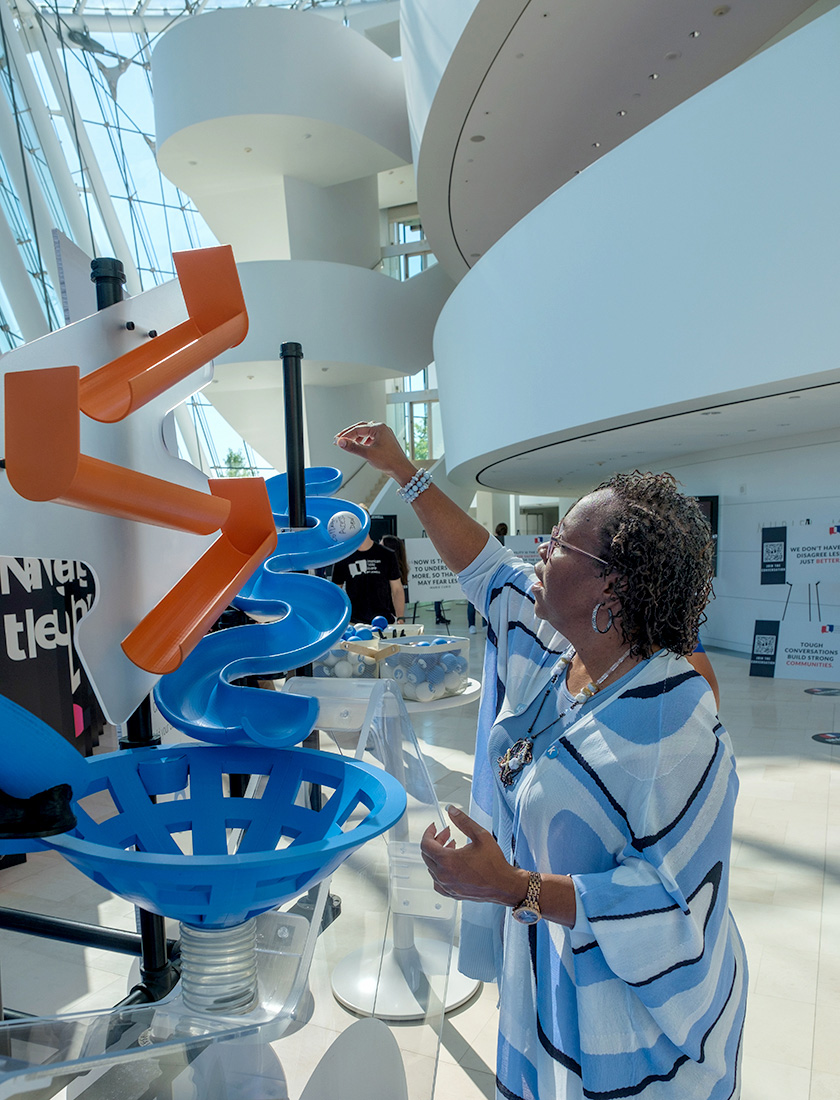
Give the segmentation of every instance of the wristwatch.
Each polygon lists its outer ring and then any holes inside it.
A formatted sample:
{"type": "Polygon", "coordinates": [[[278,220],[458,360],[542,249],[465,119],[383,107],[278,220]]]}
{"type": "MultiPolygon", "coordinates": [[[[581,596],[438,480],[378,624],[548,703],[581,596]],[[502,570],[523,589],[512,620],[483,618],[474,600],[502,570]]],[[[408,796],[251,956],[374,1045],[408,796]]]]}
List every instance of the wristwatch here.
{"type": "Polygon", "coordinates": [[[525,898],[512,908],[512,917],[519,922],[528,925],[536,924],[542,917],[539,903],[541,884],[541,877],[539,873],[532,871],[529,875],[529,885],[525,898]]]}

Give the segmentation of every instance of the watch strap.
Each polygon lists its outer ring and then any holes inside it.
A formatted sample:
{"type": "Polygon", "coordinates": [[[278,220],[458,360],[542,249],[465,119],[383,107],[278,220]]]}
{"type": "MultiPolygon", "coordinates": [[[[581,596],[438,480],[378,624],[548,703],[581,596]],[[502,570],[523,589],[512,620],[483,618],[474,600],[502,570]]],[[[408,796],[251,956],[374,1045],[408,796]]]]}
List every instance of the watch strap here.
{"type": "Polygon", "coordinates": [[[529,883],[525,898],[512,908],[515,916],[519,910],[531,910],[539,916],[541,912],[539,901],[541,888],[541,876],[539,872],[531,871],[529,874],[529,883]]]}

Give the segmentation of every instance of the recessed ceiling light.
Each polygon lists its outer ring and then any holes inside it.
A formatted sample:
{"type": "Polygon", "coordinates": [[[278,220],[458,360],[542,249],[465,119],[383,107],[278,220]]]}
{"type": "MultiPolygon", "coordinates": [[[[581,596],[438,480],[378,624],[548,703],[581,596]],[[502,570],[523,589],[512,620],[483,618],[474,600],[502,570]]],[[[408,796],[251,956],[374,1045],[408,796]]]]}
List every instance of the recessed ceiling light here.
{"type": "Polygon", "coordinates": [[[721,5],[713,10],[713,16],[719,17],[723,16],[729,13],[731,9],[729,5],[721,5]]]}
{"type": "Polygon", "coordinates": [[[659,78],[659,74],[654,72],[649,75],[649,79],[653,80],[657,80],[659,78]]]}
{"type": "Polygon", "coordinates": [[[795,395],[788,395],[788,399],[790,400],[799,399],[801,398],[801,395],[797,394],[793,394],[795,395]]]}
{"type": "Polygon", "coordinates": [[[525,57],[524,53],[518,53],[515,55],[517,59],[521,59],[525,57]]]}
{"type": "Polygon", "coordinates": [[[747,429],[747,432],[755,432],[758,430],[754,428],[750,428],[752,429],[747,429]]]}
{"type": "Polygon", "coordinates": [[[471,253],[471,258],[479,258],[482,254],[478,252],[474,253],[471,253]]]}
{"type": "Polygon", "coordinates": [[[669,61],[673,61],[678,60],[681,56],[681,51],[670,51],[665,55],[665,59],[669,61]]]}
{"type": "Polygon", "coordinates": [[[480,134],[475,135],[471,136],[470,141],[475,143],[479,143],[485,141],[485,136],[480,134]]]}
{"type": "Polygon", "coordinates": [[[693,30],[695,31],[690,32],[690,37],[695,39],[700,37],[701,33],[701,32],[697,30],[693,30]]]}
{"type": "Polygon", "coordinates": [[[777,428],[778,427],[790,426],[789,422],[784,422],[777,424],[777,428]]]}
{"type": "Polygon", "coordinates": [[[597,141],[592,143],[592,147],[598,149],[596,148],[600,148],[600,142],[597,141]]]}
{"type": "Polygon", "coordinates": [[[626,116],[627,112],[627,111],[622,109],[617,112],[618,117],[622,117],[626,116]]]}

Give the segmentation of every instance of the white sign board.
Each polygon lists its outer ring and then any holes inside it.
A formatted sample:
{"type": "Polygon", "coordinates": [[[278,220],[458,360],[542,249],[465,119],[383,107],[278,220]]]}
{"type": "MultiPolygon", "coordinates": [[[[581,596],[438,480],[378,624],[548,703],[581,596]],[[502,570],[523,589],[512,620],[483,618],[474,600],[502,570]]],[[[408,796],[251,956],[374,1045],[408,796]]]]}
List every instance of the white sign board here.
{"type": "Polygon", "coordinates": [[[816,581],[840,582],[840,514],[835,516],[811,517],[807,525],[800,524],[789,529],[787,535],[787,581],[791,583],[812,583],[816,581]]]}
{"type": "Polygon", "coordinates": [[[840,683],[840,624],[789,621],[756,621],[750,675],[840,683]]]}
{"type": "Polygon", "coordinates": [[[464,599],[465,598],[454,573],[445,565],[430,539],[405,539],[405,545],[409,568],[408,585],[410,602],[423,602],[464,599]]]}
{"type": "Polygon", "coordinates": [[[548,541],[549,535],[518,535],[516,536],[506,536],[504,540],[505,547],[510,549],[522,560],[534,565],[539,559],[538,549],[540,545],[548,541]]]}

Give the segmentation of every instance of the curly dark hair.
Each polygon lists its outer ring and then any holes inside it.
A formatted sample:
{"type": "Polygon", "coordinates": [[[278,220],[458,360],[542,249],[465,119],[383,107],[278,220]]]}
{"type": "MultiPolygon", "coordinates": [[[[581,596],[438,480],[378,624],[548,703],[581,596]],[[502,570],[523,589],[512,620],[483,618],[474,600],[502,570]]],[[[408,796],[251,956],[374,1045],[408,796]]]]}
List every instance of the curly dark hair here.
{"type": "Polygon", "coordinates": [[[598,490],[610,490],[614,499],[605,509],[605,521],[601,531],[602,556],[619,576],[614,589],[622,604],[614,619],[633,655],[647,657],[661,647],[683,656],[696,649],[699,628],[706,619],[704,609],[712,596],[713,544],[710,527],[696,500],[678,491],[676,479],[668,474],[634,473],[618,474],[598,486],[598,490]]]}

